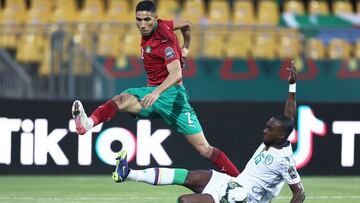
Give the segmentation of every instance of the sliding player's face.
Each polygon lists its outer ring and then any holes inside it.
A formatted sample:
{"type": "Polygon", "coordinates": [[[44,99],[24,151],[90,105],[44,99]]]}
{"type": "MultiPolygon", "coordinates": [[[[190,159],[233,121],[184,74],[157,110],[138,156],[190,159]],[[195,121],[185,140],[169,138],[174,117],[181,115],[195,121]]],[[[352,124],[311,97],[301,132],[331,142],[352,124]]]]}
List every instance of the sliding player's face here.
{"type": "Polygon", "coordinates": [[[154,13],[147,11],[137,11],[136,14],[136,23],[137,27],[142,35],[145,36],[149,35],[152,31],[155,25],[155,24],[157,17],[156,13],[154,13]]]}
{"type": "Polygon", "coordinates": [[[266,124],[266,126],[264,130],[263,131],[264,137],[263,135],[263,140],[264,144],[268,147],[273,145],[278,141],[279,141],[284,133],[284,130],[280,122],[274,118],[271,118],[266,124]]]}

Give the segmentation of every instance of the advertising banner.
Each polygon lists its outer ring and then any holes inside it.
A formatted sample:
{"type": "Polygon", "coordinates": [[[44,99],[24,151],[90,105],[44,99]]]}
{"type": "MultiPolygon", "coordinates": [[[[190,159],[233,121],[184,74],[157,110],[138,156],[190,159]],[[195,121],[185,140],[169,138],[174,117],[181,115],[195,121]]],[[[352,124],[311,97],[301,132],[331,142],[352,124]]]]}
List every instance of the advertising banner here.
{"type": "MultiPolygon", "coordinates": [[[[75,133],[75,123],[71,116],[71,107],[72,101],[38,101],[16,100],[0,100],[0,174],[110,174],[114,170],[115,158],[118,152],[123,148],[127,149],[131,167],[136,169],[140,168],[157,166],[164,167],[182,167],[190,169],[215,169],[209,161],[203,158],[187,143],[185,138],[167,125],[161,120],[136,120],[128,114],[120,113],[111,121],[97,126],[84,135],[80,136],[75,133]]],[[[298,102],[297,115],[295,123],[296,130],[292,134],[290,138],[293,145],[294,154],[300,174],[307,175],[360,175],[360,105],[356,103],[314,103],[298,102]]],[[[223,150],[241,171],[262,141],[263,130],[267,121],[271,116],[283,113],[284,102],[194,102],[192,104],[196,112],[209,143],[223,150]]],[[[84,101],[83,105],[89,115],[103,101],[84,101]]]]}

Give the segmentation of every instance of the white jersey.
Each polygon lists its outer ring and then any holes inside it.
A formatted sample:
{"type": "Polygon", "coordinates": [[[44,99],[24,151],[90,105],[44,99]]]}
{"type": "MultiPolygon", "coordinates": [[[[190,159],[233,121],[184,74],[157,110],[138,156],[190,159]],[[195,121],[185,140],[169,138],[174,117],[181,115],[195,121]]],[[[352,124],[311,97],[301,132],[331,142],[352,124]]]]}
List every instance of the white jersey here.
{"type": "Polygon", "coordinates": [[[245,168],[240,175],[236,178],[236,182],[237,182],[248,190],[248,202],[268,202],[279,194],[286,180],[286,184],[295,184],[300,183],[300,177],[296,169],[295,161],[293,157],[293,152],[290,143],[286,143],[281,149],[277,149],[273,147],[271,147],[267,150],[264,149],[266,148],[265,144],[261,144],[247,164],[245,168]]]}

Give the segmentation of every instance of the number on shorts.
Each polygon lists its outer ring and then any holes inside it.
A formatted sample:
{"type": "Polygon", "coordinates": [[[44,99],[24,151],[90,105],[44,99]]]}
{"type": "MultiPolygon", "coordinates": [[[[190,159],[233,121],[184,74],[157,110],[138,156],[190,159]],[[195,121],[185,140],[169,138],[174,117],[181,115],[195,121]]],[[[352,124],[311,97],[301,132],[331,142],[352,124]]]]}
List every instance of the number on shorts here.
{"type": "Polygon", "coordinates": [[[186,114],[188,118],[188,123],[189,125],[193,124],[193,121],[191,120],[191,116],[190,112],[185,112],[185,116],[186,114]]]}

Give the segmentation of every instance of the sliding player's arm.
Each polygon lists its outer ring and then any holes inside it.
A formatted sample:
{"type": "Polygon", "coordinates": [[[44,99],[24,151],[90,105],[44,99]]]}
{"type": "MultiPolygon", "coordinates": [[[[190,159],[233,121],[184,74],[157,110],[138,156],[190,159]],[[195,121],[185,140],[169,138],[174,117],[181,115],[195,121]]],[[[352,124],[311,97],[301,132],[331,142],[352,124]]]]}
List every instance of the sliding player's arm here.
{"type": "Polygon", "coordinates": [[[289,186],[291,190],[293,195],[291,200],[290,203],[302,203],[305,199],[305,193],[302,185],[301,182],[300,183],[294,184],[289,185],[289,186]]]}
{"type": "Polygon", "coordinates": [[[296,69],[294,65],[294,61],[292,59],[290,67],[286,69],[288,70],[290,74],[288,79],[289,85],[289,91],[287,100],[285,106],[284,111],[284,115],[287,116],[293,120],[295,120],[294,119],[296,112],[296,78],[297,74],[296,69]]]}

